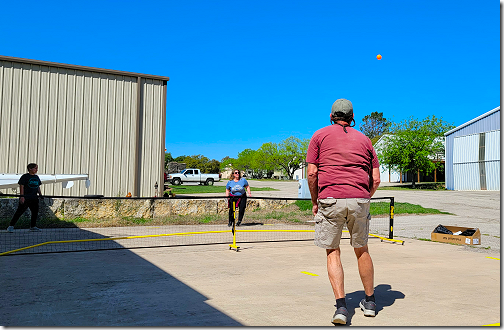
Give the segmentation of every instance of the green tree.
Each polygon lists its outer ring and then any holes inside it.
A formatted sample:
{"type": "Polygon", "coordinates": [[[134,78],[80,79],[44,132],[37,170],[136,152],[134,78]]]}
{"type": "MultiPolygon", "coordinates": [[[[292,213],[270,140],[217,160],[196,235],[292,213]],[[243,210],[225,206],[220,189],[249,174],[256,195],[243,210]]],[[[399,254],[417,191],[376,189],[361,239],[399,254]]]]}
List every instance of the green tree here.
{"type": "Polygon", "coordinates": [[[253,167],[253,165],[254,155],[256,151],[252,149],[246,149],[239,153],[238,152],[238,156],[234,165],[239,168],[239,169],[244,170],[247,172],[252,171],[253,167]]]}
{"type": "Polygon", "coordinates": [[[412,186],[415,187],[415,174],[419,171],[427,174],[440,167],[441,163],[431,161],[444,153],[444,133],[455,127],[439,118],[432,116],[422,120],[418,120],[412,117],[396,124],[393,124],[390,131],[391,135],[386,138],[385,142],[377,151],[380,162],[381,163],[391,168],[403,172],[412,171],[412,186]]]}
{"type": "Polygon", "coordinates": [[[183,156],[179,156],[173,159],[173,161],[180,163],[184,161],[183,160],[187,157],[189,156],[181,155],[183,156]]]}
{"type": "Polygon", "coordinates": [[[295,171],[306,166],[305,159],[308,146],[309,142],[309,139],[302,140],[293,136],[289,137],[278,144],[278,154],[276,158],[277,165],[284,170],[288,177],[288,178],[292,180],[295,171]]]}
{"type": "Polygon", "coordinates": [[[174,160],[171,154],[172,153],[166,153],[165,151],[165,158],[164,165],[166,170],[168,168],[168,164],[169,162],[173,162],[174,160]]]}
{"type": "Polygon", "coordinates": [[[236,164],[237,160],[228,156],[225,156],[220,162],[220,167],[221,171],[224,171],[230,168],[232,168],[236,166],[236,164]]]}
{"type": "Polygon", "coordinates": [[[387,133],[389,128],[391,124],[387,119],[383,117],[383,112],[373,112],[369,115],[367,115],[362,119],[362,123],[360,123],[359,128],[361,132],[375,142],[381,136],[385,133],[387,133]]]}
{"type": "Polygon", "coordinates": [[[205,171],[202,173],[209,173],[216,174],[220,173],[220,162],[214,159],[212,159],[206,164],[205,171]]]}
{"type": "Polygon", "coordinates": [[[257,151],[256,155],[256,159],[257,167],[263,170],[267,178],[271,178],[274,172],[277,167],[277,161],[276,157],[278,153],[278,146],[276,143],[268,142],[262,145],[257,151]]]}
{"type": "MultiPolygon", "coordinates": [[[[219,173],[220,169],[220,162],[214,159],[211,160],[203,155],[199,154],[200,155],[185,156],[180,162],[185,163],[187,168],[193,168],[200,169],[202,173],[219,173]]],[[[179,159],[177,157],[175,160],[179,159]]]]}

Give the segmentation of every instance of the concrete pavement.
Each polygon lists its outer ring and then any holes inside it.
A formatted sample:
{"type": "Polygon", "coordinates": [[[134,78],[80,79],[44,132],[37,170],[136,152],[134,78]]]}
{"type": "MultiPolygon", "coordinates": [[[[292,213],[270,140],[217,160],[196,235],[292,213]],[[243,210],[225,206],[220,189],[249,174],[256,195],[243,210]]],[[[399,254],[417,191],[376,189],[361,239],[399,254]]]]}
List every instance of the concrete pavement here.
{"type": "MultiPolygon", "coordinates": [[[[0,324],[6,326],[268,326],[332,326],[330,320],[334,310],[334,299],[326,272],[325,251],[308,242],[238,243],[241,248],[240,252],[229,250],[226,244],[217,245],[12,256],[0,257],[0,280],[3,285],[0,307],[0,324]]],[[[348,239],[342,239],[342,260],[345,271],[345,285],[350,316],[349,324],[356,326],[478,326],[500,322],[500,261],[487,257],[499,258],[498,254],[482,254],[465,251],[458,246],[407,239],[404,245],[381,242],[377,239],[371,239],[369,244],[375,267],[375,287],[378,315],[374,318],[364,317],[357,304],[364,295],[353,252],[348,239]]]]}

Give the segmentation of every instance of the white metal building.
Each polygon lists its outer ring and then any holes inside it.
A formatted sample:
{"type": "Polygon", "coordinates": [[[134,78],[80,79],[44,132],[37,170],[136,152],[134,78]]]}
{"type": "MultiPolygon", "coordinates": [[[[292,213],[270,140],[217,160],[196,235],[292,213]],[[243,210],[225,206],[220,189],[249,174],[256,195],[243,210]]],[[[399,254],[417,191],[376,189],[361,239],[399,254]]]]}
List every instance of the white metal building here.
{"type": "Polygon", "coordinates": [[[163,187],[164,151],[167,77],[16,58],[0,56],[0,173],[27,173],[26,164],[33,162],[39,164],[39,174],[88,174],[92,185],[87,189],[83,182],[77,182],[72,188],[63,190],[61,185],[43,185],[43,193],[47,195],[74,195],[97,194],[108,196],[125,196],[129,191],[134,196],[154,196],[156,182],[163,187]]]}
{"type": "Polygon", "coordinates": [[[452,190],[500,190],[500,106],[490,111],[445,133],[446,141],[446,188],[452,190]]]}
{"type": "MultiPolygon", "coordinates": [[[[380,181],[383,182],[400,182],[401,176],[399,172],[386,166],[382,164],[381,163],[379,168],[380,172],[380,181]]],[[[379,154],[382,147],[387,143],[387,139],[392,135],[389,134],[383,134],[373,146],[377,154],[379,154]]]]}

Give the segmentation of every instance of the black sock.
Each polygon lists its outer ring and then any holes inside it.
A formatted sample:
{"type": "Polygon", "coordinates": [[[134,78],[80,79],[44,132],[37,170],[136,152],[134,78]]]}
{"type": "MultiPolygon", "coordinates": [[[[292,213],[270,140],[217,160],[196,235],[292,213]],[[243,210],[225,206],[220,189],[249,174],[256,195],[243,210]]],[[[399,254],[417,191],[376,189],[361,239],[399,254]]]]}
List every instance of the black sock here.
{"type": "Polygon", "coordinates": [[[365,296],[365,300],[366,302],[370,301],[375,302],[375,298],[374,293],[370,296],[365,295],[367,296],[365,296]]]}
{"type": "Polygon", "coordinates": [[[347,305],[346,307],[346,302],[345,298],[338,298],[340,299],[336,299],[336,308],[345,307],[346,309],[347,305]]]}

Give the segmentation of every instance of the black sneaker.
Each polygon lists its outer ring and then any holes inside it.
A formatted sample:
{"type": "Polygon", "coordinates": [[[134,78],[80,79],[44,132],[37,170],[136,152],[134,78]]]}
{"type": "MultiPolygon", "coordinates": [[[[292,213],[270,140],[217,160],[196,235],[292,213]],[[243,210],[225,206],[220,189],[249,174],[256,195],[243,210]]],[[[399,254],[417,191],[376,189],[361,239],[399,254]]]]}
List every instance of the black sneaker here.
{"type": "Polygon", "coordinates": [[[359,305],[365,316],[374,317],[375,317],[376,313],[376,306],[375,302],[371,301],[367,301],[366,303],[365,299],[362,299],[359,305]]]}
{"type": "Polygon", "coordinates": [[[233,224],[233,222],[231,221],[228,222],[228,227],[231,227],[233,224]]]}
{"type": "Polygon", "coordinates": [[[347,309],[345,307],[341,307],[337,309],[333,317],[331,322],[334,324],[344,324],[344,326],[347,322],[347,318],[349,313],[347,309]]]}
{"type": "Polygon", "coordinates": [[[241,225],[241,221],[238,221],[236,224],[236,226],[240,226],[241,225]]]}

